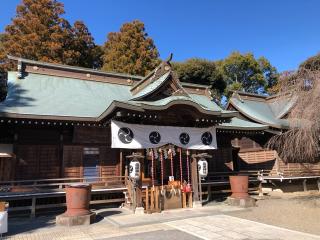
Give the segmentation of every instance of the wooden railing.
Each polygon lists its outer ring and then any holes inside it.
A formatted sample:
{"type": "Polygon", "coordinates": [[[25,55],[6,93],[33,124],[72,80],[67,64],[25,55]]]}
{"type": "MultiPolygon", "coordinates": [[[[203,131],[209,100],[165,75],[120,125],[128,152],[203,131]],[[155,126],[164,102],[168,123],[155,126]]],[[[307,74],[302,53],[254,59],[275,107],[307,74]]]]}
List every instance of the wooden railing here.
{"type": "Polygon", "coordinates": [[[0,182],[0,197],[2,192],[10,192],[14,189],[14,192],[19,192],[19,188],[22,192],[26,192],[26,190],[34,191],[49,190],[57,190],[65,188],[66,185],[78,183],[89,183],[98,188],[99,186],[106,187],[125,186],[125,181],[124,176],[112,176],[108,177],[103,177],[81,178],[66,178],[46,179],[24,180],[8,181],[4,181],[0,182]]]}
{"type": "Polygon", "coordinates": [[[37,209],[46,209],[62,207],[66,206],[65,202],[56,202],[49,200],[47,204],[38,203],[37,199],[51,199],[64,197],[65,195],[64,189],[66,185],[87,182],[92,184],[92,199],[89,204],[118,203],[124,202],[123,192],[126,190],[125,183],[125,176],[111,176],[109,177],[77,178],[40,179],[30,180],[4,181],[0,182],[0,201],[6,201],[13,202],[24,199],[31,201],[30,205],[21,205],[13,204],[13,206],[9,206],[9,212],[31,210],[31,217],[34,217],[37,209]],[[110,197],[102,197],[104,196],[108,196],[109,193],[120,193],[110,197]]]}
{"type": "Polygon", "coordinates": [[[253,191],[258,190],[260,181],[258,180],[258,176],[259,172],[255,170],[251,170],[247,171],[241,171],[219,172],[210,172],[203,182],[201,182],[202,191],[201,192],[203,198],[203,202],[207,202],[211,200],[214,194],[218,194],[218,195],[231,193],[231,190],[229,186],[230,185],[229,180],[229,176],[241,174],[248,175],[249,177],[249,182],[250,186],[249,191],[253,191]]]}

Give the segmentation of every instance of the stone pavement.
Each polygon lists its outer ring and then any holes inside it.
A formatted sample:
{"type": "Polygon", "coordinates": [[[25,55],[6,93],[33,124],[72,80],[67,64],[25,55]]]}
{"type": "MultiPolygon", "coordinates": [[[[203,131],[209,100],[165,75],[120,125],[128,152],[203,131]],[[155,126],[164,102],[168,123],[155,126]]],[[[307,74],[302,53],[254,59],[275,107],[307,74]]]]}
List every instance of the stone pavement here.
{"type": "Polygon", "coordinates": [[[119,209],[105,209],[96,212],[102,216],[98,222],[89,226],[67,227],[55,226],[54,221],[54,217],[48,218],[41,218],[31,221],[19,221],[9,222],[9,228],[12,233],[4,239],[35,240],[45,239],[48,240],[54,239],[61,240],[125,240],[129,239],[140,240],[159,239],[182,240],[216,239],[219,240],[229,239],[264,240],[268,239],[281,240],[320,240],[319,236],[312,235],[285,229],[230,216],[224,214],[233,211],[243,211],[243,209],[222,205],[206,207],[196,209],[182,210],[178,210],[148,215],[133,215],[126,211],[119,209]]]}
{"type": "Polygon", "coordinates": [[[202,208],[178,209],[167,211],[163,211],[160,213],[146,214],[142,215],[126,214],[113,214],[106,217],[107,220],[113,225],[121,228],[137,226],[149,224],[160,223],[177,220],[196,217],[208,216],[231,212],[239,211],[243,211],[246,209],[223,204],[214,204],[216,205],[202,207],[202,208]]]}
{"type": "Polygon", "coordinates": [[[220,240],[234,239],[243,240],[270,240],[319,240],[320,236],[299,232],[278,227],[260,223],[230,216],[224,215],[213,215],[215,216],[200,217],[168,222],[167,225],[205,240],[215,239],[220,240]]]}

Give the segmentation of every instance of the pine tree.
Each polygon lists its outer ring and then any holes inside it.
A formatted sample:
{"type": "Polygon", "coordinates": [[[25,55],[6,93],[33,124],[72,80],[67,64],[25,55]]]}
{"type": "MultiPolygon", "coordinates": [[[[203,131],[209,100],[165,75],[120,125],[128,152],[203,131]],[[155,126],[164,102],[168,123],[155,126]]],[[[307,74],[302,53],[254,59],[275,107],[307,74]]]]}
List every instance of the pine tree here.
{"type": "Polygon", "coordinates": [[[103,70],[110,71],[126,73],[131,74],[144,76],[150,71],[154,69],[159,63],[159,54],[157,49],[152,39],[148,35],[145,31],[144,23],[137,20],[129,23],[126,23],[121,27],[120,32],[112,32],[108,34],[108,39],[104,45],[103,66],[103,70]]]}

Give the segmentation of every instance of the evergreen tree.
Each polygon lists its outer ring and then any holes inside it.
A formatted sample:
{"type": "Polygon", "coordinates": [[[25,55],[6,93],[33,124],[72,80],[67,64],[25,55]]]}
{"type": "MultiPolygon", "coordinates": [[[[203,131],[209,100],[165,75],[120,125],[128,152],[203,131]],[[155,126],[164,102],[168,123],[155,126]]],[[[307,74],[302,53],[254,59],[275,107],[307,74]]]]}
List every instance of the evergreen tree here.
{"type": "MultiPolygon", "coordinates": [[[[4,61],[7,54],[11,55],[39,61],[76,65],[86,67],[93,67],[95,61],[90,54],[94,53],[96,49],[93,39],[85,25],[81,22],[76,22],[73,29],[66,19],[62,18],[64,11],[64,5],[56,0],[22,0],[21,4],[17,6],[16,15],[13,19],[11,24],[6,27],[4,35],[3,50],[1,53],[0,60],[4,61]]],[[[7,64],[2,64],[2,69],[7,69],[11,66],[7,64]]]]}
{"type": "Polygon", "coordinates": [[[222,94],[226,87],[226,84],[221,73],[217,67],[215,62],[203,59],[196,58],[192,58],[183,62],[179,62],[173,63],[173,68],[177,73],[179,77],[180,81],[199,84],[210,85],[212,89],[218,97],[222,94]]]}
{"type": "MultiPolygon", "coordinates": [[[[6,80],[6,75],[4,71],[0,69],[0,102],[4,100],[6,96],[7,92],[6,85],[7,85],[6,80]]],[[[5,36],[4,34],[0,34],[0,55],[4,50],[3,43],[5,36]]],[[[0,65],[1,63],[1,58],[0,60],[0,65]]]]}
{"type": "Polygon", "coordinates": [[[265,92],[277,83],[278,75],[276,70],[270,63],[267,59],[263,57],[256,59],[252,53],[242,54],[238,52],[233,52],[227,58],[223,60],[220,66],[224,76],[224,78],[228,85],[226,94],[228,94],[230,90],[239,90],[254,93],[265,92]]]}
{"type": "Polygon", "coordinates": [[[80,56],[76,59],[75,60],[74,64],[78,66],[86,67],[91,68],[100,68],[102,64],[102,59],[101,59],[103,52],[101,47],[96,45],[93,38],[86,25],[81,21],[77,21],[74,23],[73,30],[73,36],[74,40],[73,45],[74,46],[73,50],[78,53],[80,53],[80,56]]]}
{"type": "Polygon", "coordinates": [[[159,54],[157,49],[152,39],[148,35],[145,31],[144,23],[137,20],[129,23],[126,23],[121,27],[120,32],[112,32],[108,34],[108,39],[104,45],[103,66],[103,70],[110,71],[126,73],[131,74],[144,76],[150,71],[154,69],[159,63],[159,54]]]}

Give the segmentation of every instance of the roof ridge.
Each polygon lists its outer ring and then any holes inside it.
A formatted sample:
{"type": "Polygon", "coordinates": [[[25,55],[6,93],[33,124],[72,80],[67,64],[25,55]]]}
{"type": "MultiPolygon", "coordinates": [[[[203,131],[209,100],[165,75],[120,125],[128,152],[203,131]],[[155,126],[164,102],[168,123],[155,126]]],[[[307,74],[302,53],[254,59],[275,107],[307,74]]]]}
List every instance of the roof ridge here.
{"type": "Polygon", "coordinates": [[[100,70],[87,68],[77,66],[73,66],[64,64],[55,63],[51,63],[40,61],[33,60],[15,56],[7,55],[8,59],[18,61],[25,63],[34,64],[42,66],[52,67],[61,69],[79,71],[81,72],[94,73],[102,75],[112,76],[123,77],[139,80],[143,79],[143,77],[141,76],[126,74],[124,73],[108,72],[100,70]]]}
{"type": "Polygon", "coordinates": [[[242,91],[233,91],[233,93],[236,93],[240,95],[250,96],[259,98],[263,98],[265,99],[270,96],[255,93],[251,93],[242,91]]]}

